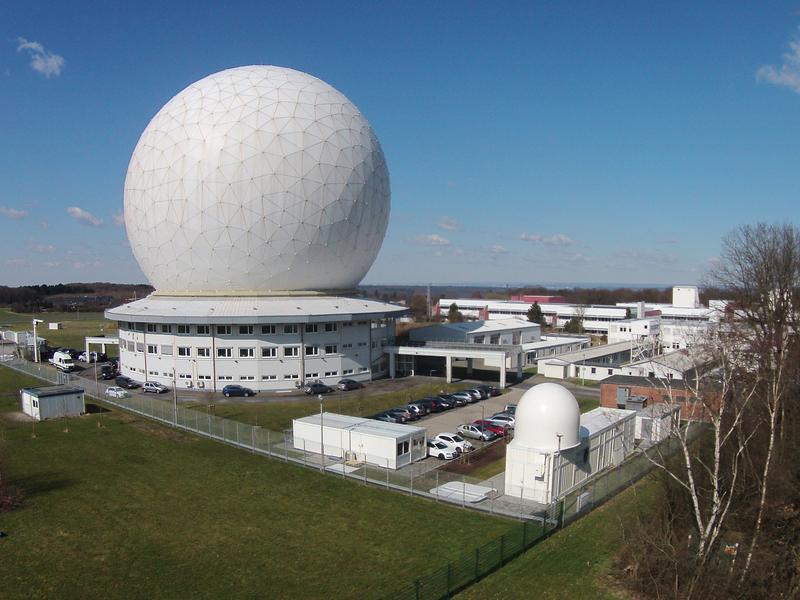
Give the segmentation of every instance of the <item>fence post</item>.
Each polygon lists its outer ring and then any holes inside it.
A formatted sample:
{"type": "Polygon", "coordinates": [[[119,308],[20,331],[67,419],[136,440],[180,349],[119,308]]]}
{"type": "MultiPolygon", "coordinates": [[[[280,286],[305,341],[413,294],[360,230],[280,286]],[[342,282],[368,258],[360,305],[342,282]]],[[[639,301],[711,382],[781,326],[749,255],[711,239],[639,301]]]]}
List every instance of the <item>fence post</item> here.
{"type": "Polygon", "coordinates": [[[272,454],[270,440],[270,430],[268,429],[266,430],[267,434],[267,443],[266,445],[268,454],[271,456],[272,454]]]}
{"type": "Polygon", "coordinates": [[[501,565],[506,563],[505,562],[505,534],[503,534],[500,538],[500,559],[501,565]]]}
{"type": "Polygon", "coordinates": [[[527,546],[527,532],[528,526],[527,528],[528,523],[527,521],[523,521],[522,526],[523,532],[523,548],[524,550],[527,546]]]}
{"type": "Polygon", "coordinates": [[[447,568],[447,580],[446,584],[447,594],[447,598],[451,597],[452,574],[452,563],[448,563],[447,568]]]}
{"type": "Polygon", "coordinates": [[[436,500],[438,503],[439,499],[439,472],[437,468],[436,475],[436,500]]]}
{"type": "Polygon", "coordinates": [[[475,574],[474,578],[476,582],[480,576],[480,547],[478,547],[475,551],[475,574]]]}
{"type": "Polygon", "coordinates": [[[419,579],[416,579],[414,583],[415,589],[415,600],[420,600],[421,582],[419,579]]]}
{"type": "Polygon", "coordinates": [[[255,453],[256,447],[255,437],[256,437],[255,433],[256,429],[255,426],[251,426],[251,448],[253,453],[255,453]]]}
{"type": "Polygon", "coordinates": [[[236,421],[236,441],[237,445],[241,445],[240,441],[239,432],[239,423],[240,422],[236,421]]]}

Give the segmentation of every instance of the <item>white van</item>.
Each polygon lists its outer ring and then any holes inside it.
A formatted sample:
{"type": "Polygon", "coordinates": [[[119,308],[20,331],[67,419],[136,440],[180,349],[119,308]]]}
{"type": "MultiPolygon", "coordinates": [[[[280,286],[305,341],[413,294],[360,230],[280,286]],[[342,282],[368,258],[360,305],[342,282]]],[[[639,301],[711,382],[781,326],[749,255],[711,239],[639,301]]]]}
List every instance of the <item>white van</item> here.
{"type": "Polygon", "coordinates": [[[54,366],[62,371],[67,372],[71,371],[75,369],[75,365],[72,358],[68,353],[62,352],[55,352],[53,356],[50,361],[54,366]]]}

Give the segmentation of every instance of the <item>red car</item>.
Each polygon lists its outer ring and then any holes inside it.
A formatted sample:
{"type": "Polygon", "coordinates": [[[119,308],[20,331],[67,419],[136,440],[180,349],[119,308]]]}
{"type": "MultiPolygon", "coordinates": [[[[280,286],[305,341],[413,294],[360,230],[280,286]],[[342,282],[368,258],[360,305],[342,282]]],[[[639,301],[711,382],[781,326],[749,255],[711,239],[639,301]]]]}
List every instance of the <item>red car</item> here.
{"type": "Polygon", "coordinates": [[[505,436],[507,432],[506,428],[497,425],[487,420],[481,420],[479,419],[472,422],[472,424],[476,426],[481,428],[486,431],[490,431],[494,433],[498,436],[505,436]]]}

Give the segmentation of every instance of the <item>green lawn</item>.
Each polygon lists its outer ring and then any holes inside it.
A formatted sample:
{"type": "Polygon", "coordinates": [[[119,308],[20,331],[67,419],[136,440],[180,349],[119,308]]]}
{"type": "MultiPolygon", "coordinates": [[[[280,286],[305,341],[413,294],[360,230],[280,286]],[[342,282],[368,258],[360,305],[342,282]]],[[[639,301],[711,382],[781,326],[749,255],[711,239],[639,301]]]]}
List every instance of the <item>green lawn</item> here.
{"type": "Polygon", "coordinates": [[[610,501],[526,552],[457,596],[458,600],[474,600],[524,598],[551,599],[619,600],[627,597],[624,592],[618,589],[611,577],[614,556],[623,543],[621,521],[636,508],[646,511],[657,492],[652,478],[647,478],[610,501]]]}
{"type": "Polygon", "coordinates": [[[594,409],[600,406],[600,398],[594,397],[576,396],[581,413],[584,413],[594,409]]]}
{"type": "Polygon", "coordinates": [[[25,507],[0,516],[0,526],[9,536],[0,540],[2,598],[190,598],[262,597],[267,598],[367,598],[384,596],[397,586],[463,550],[465,541],[488,539],[510,529],[509,521],[372,487],[248,453],[211,441],[177,432],[119,412],[37,424],[33,438],[31,423],[12,420],[8,411],[17,409],[16,389],[35,382],[0,367],[0,438],[8,464],[2,476],[26,491],[25,507]],[[430,540],[436,539],[435,557],[430,552],[430,540]]]}
{"type": "MultiPolygon", "coordinates": [[[[25,330],[30,331],[32,328],[31,321],[35,317],[46,321],[37,327],[37,335],[46,339],[52,347],[64,346],[81,349],[85,347],[85,337],[104,334],[111,337],[116,337],[118,329],[116,321],[105,320],[103,313],[95,312],[48,312],[32,314],[28,313],[16,313],[0,307],[0,325],[8,325],[11,329],[20,331],[25,330]],[[50,322],[59,322],[63,324],[63,329],[57,330],[49,330],[46,325],[50,322]]],[[[118,352],[116,346],[108,346],[107,351],[111,355],[117,356],[118,352]]],[[[93,350],[99,351],[99,347],[93,347],[93,350]]]]}
{"type": "MultiPolygon", "coordinates": [[[[399,391],[379,394],[369,394],[367,390],[350,391],[341,393],[334,392],[324,396],[324,410],[356,416],[366,416],[431,395],[438,394],[442,390],[452,392],[470,387],[464,384],[453,384],[436,383],[413,386],[399,391]]],[[[314,398],[298,398],[285,401],[257,403],[245,403],[235,402],[215,405],[215,415],[222,417],[267,428],[278,432],[291,427],[293,419],[319,412],[319,400],[314,398]]],[[[192,406],[205,410],[206,404],[197,404],[192,406]]]]}

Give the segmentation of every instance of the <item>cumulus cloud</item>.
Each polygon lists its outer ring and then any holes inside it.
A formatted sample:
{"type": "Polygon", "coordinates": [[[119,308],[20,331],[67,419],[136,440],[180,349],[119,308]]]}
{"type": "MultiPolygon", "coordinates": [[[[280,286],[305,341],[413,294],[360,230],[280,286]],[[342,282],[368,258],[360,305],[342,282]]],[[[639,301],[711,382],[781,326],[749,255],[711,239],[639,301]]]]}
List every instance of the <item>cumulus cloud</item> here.
{"type": "Polygon", "coordinates": [[[34,252],[43,253],[51,253],[56,250],[55,246],[47,244],[34,244],[31,248],[34,252]]]}
{"type": "Polygon", "coordinates": [[[800,94],[800,34],[796,38],[789,43],[789,51],[783,54],[783,62],[780,66],[766,65],[761,66],[756,72],[756,80],[779,86],[787,87],[796,93],[800,94]]]}
{"type": "Polygon", "coordinates": [[[0,215],[2,215],[12,219],[20,219],[26,217],[29,213],[26,211],[9,207],[0,206],[0,215]]]}
{"type": "Polygon", "coordinates": [[[450,240],[444,237],[437,234],[428,234],[416,238],[416,242],[421,245],[432,246],[447,246],[451,244],[450,240]]]}
{"type": "Polygon", "coordinates": [[[95,216],[89,212],[79,207],[73,206],[66,209],[68,214],[77,221],[95,227],[99,227],[103,224],[103,220],[95,216]]]}
{"type": "Polygon", "coordinates": [[[113,221],[115,225],[120,226],[124,226],[125,222],[123,213],[119,212],[113,215],[113,221]]]}
{"type": "Polygon", "coordinates": [[[493,245],[490,249],[491,253],[496,255],[501,254],[506,254],[510,251],[507,248],[501,245],[493,245]]]}
{"type": "Polygon", "coordinates": [[[29,41],[21,36],[16,39],[18,43],[17,52],[26,52],[30,58],[30,65],[33,70],[48,78],[60,75],[66,61],[63,57],[48,50],[40,43],[35,41],[29,41]]]}
{"type": "Polygon", "coordinates": [[[455,231],[459,229],[459,223],[454,219],[447,217],[442,217],[437,223],[437,227],[443,230],[450,231],[455,231]]]}
{"type": "Polygon", "coordinates": [[[20,267],[28,265],[28,262],[23,258],[15,257],[17,258],[10,258],[5,260],[5,264],[9,266],[15,266],[20,267]]]}
{"type": "Polygon", "coordinates": [[[564,246],[574,244],[573,240],[565,234],[559,233],[548,236],[543,236],[539,234],[533,234],[523,233],[520,237],[521,240],[533,243],[555,246],[564,246]]]}

